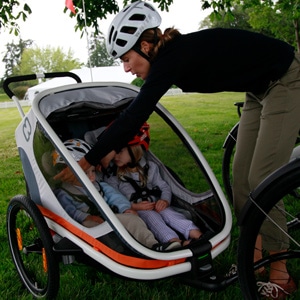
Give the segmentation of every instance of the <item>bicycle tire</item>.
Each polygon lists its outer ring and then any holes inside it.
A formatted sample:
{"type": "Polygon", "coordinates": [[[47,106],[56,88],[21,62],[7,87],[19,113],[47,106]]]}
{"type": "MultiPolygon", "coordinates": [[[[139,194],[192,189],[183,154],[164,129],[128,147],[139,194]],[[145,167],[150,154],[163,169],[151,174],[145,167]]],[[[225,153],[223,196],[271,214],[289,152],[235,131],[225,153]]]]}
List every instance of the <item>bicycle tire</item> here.
{"type": "Polygon", "coordinates": [[[29,290],[34,297],[38,298],[55,299],[59,288],[59,269],[58,262],[53,251],[53,241],[49,229],[45,220],[41,213],[35,204],[30,198],[23,195],[18,195],[11,199],[7,211],[7,231],[10,251],[16,268],[20,278],[25,287],[29,290]]]}
{"type": "Polygon", "coordinates": [[[230,203],[232,204],[233,203],[232,182],[232,164],[234,155],[237,136],[239,123],[237,123],[231,130],[226,139],[223,146],[224,150],[222,162],[222,178],[225,191],[230,203]]]}
{"type": "MultiPolygon", "coordinates": [[[[241,227],[241,232],[238,247],[238,270],[240,286],[245,299],[260,299],[257,287],[257,281],[261,280],[260,276],[255,270],[264,267],[267,272],[270,266],[271,261],[281,261],[286,258],[289,273],[296,282],[299,280],[300,268],[300,199],[295,190],[300,188],[300,158],[281,168],[270,176],[252,193],[244,211],[243,211],[245,218],[242,222],[241,227]],[[261,227],[271,209],[278,209],[277,204],[283,198],[285,210],[281,211],[287,219],[287,229],[284,234],[289,234],[289,238],[290,244],[287,251],[279,255],[270,255],[264,251],[263,257],[258,263],[253,264],[256,238],[261,232],[261,227]]],[[[294,294],[288,299],[300,299],[300,291],[294,294]]],[[[266,235],[267,238],[275,240],[280,234],[271,237],[266,235]]]]}

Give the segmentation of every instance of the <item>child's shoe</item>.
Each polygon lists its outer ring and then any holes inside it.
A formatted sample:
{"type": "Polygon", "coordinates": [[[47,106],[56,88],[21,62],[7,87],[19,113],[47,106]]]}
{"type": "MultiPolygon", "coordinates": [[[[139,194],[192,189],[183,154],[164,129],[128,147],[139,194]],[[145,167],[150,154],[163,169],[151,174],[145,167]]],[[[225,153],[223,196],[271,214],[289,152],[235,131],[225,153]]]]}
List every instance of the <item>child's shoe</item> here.
{"type": "Polygon", "coordinates": [[[152,246],[152,250],[163,252],[164,251],[168,251],[176,249],[181,247],[181,243],[174,241],[176,242],[159,243],[152,246]]]}

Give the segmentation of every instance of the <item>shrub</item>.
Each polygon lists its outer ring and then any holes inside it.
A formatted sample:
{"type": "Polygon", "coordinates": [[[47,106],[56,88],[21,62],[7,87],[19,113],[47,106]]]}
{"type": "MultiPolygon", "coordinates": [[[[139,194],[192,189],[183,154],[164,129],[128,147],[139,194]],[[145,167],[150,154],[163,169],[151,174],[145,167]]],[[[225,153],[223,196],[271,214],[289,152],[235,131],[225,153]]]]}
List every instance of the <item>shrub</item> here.
{"type": "Polygon", "coordinates": [[[27,86],[23,85],[25,86],[20,86],[16,87],[13,89],[13,93],[20,99],[24,99],[25,94],[27,91],[29,87],[30,86],[27,86]]]}

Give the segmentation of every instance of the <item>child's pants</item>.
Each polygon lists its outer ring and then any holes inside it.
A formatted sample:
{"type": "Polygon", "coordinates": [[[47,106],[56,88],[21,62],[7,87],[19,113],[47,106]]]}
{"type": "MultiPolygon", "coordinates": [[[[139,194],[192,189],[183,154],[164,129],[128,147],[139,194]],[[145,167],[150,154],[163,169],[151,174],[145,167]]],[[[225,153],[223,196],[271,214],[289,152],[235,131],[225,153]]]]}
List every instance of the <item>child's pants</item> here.
{"type": "Polygon", "coordinates": [[[152,246],[158,243],[153,234],[148,228],[144,221],[138,216],[130,213],[124,213],[122,214],[118,214],[116,215],[120,221],[123,225],[134,238],[139,242],[145,246],[149,248],[152,248],[152,246]]]}
{"type": "MultiPolygon", "coordinates": [[[[130,213],[124,213],[122,214],[116,214],[116,216],[129,233],[139,242],[145,246],[149,248],[152,248],[152,246],[158,243],[153,234],[148,228],[144,221],[138,216],[130,213]]],[[[82,224],[87,227],[93,227],[98,225],[100,224],[94,221],[90,220],[88,221],[84,221],[82,224]]]]}
{"type": "Polygon", "coordinates": [[[172,209],[172,208],[168,207],[160,212],[159,213],[153,210],[142,210],[138,211],[139,216],[144,220],[148,227],[154,235],[158,240],[159,242],[163,243],[168,242],[172,239],[176,238],[179,239],[179,237],[176,231],[180,233],[184,236],[185,240],[189,240],[189,234],[190,230],[195,229],[199,229],[192,221],[187,219],[184,215],[172,209]]]}

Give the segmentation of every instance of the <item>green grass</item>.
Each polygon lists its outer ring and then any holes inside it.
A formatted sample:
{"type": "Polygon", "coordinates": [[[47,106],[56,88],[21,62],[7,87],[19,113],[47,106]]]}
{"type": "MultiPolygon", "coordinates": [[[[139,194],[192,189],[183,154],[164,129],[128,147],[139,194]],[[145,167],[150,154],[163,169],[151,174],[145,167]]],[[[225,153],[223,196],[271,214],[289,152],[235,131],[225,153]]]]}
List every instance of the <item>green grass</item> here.
{"type": "Polygon", "coordinates": [[[0,102],[9,102],[12,100],[5,94],[0,93],[0,102]]]}
{"type": "MultiPolygon", "coordinates": [[[[96,271],[92,268],[78,263],[66,266],[61,265],[59,299],[143,299],[147,300],[174,299],[242,299],[238,284],[231,286],[224,291],[213,293],[180,284],[180,279],[172,278],[155,281],[141,282],[123,279],[96,271]]],[[[194,94],[166,97],[161,101],[184,126],[201,150],[211,166],[217,178],[221,184],[221,176],[222,144],[228,132],[238,119],[233,102],[244,100],[242,94],[222,93],[205,95],[199,94],[194,94]]],[[[28,292],[22,288],[10,256],[7,241],[5,225],[6,211],[9,199],[18,194],[25,194],[25,184],[14,138],[14,131],[20,119],[17,109],[0,109],[0,156],[1,160],[0,171],[0,235],[1,263],[0,272],[1,282],[0,299],[32,299],[28,292]]],[[[236,259],[236,243],[238,236],[237,226],[233,224],[232,242],[229,248],[214,260],[214,265],[219,272],[225,272],[236,259]]],[[[164,145],[155,143],[163,133],[157,128],[153,128],[155,132],[151,146],[155,147],[163,153],[164,145]]],[[[190,170],[186,170],[186,174],[182,175],[188,177],[190,170]]]]}

